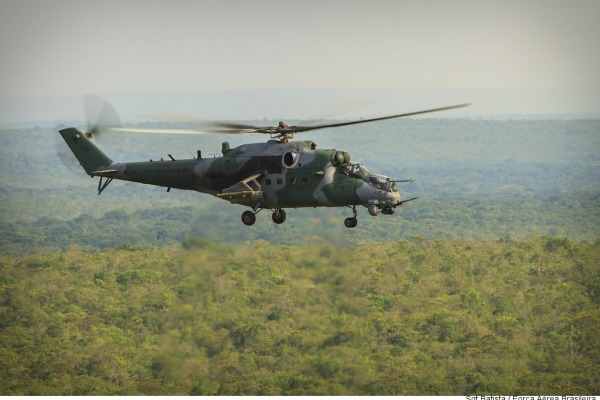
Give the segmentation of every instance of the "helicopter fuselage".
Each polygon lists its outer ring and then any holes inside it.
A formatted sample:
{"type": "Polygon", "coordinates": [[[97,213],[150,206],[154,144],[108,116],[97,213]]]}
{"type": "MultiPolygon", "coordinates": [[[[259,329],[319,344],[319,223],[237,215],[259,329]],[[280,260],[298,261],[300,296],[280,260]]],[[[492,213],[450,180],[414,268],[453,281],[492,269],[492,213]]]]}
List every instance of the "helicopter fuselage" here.
{"type": "Polygon", "coordinates": [[[381,117],[313,125],[289,125],[283,121],[276,126],[258,126],[240,123],[212,121],[195,121],[206,128],[194,129],[168,129],[121,127],[99,122],[114,119],[116,112],[104,101],[98,119],[84,134],[75,128],[67,128],[59,131],[61,135],[88,174],[93,177],[99,176],[98,195],[115,179],[167,187],[168,192],[172,188],[197,191],[210,194],[233,203],[250,207],[253,211],[247,210],[242,215],[242,222],[247,225],[254,224],[258,212],[265,208],[273,210],[272,220],[279,225],[286,220],[285,208],[312,207],[352,207],[353,216],[344,220],[345,227],[352,228],[357,225],[356,205],[367,206],[370,215],[393,214],[396,207],[414,199],[402,200],[395,182],[407,182],[412,180],[393,180],[386,176],[371,174],[361,163],[351,163],[348,152],[333,150],[317,150],[314,141],[289,141],[298,133],[328,128],[333,128],[468,107],[470,103],[460,104],[381,117]],[[227,142],[223,143],[222,156],[205,159],[199,155],[196,159],[176,160],[169,154],[171,161],[159,161],[116,163],[104,154],[90,139],[106,128],[116,131],[174,134],[218,133],[222,134],[257,133],[269,134],[273,140],[262,143],[244,144],[231,150],[227,142]],[[220,129],[209,129],[206,126],[220,129]]]}
{"type": "Polygon", "coordinates": [[[95,174],[117,179],[172,188],[197,191],[232,200],[237,203],[254,207],[253,200],[247,197],[219,196],[228,193],[228,189],[254,175],[260,175],[253,179],[258,185],[247,190],[229,191],[230,194],[245,191],[263,192],[260,208],[290,208],[328,206],[381,204],[381,208],[397,205],[401,200],[399,192],[393,182],[387,181],[386,177],[370,174],[361,164],[350,164],[348,153],[332,150],[317,150],[314,142],[297,142],[281,143],[274,140],[264,143],[245,144],[231,150],[225,144],[222,157],[179,160],[169,160],[123,163],[112,163],[107,169],[116,171],[95,174]]]}
{"type": "Polygon", "coordinates": [[[332,149],[327,150],[317,149],[315,143],[310,141],[282,141],[272,140],[262,143],[245,144],[230,150],[228,142],[223,143],[222,156],[207,158],[198,157],[194,159],[176,160],[172,157],[168,160],[136,162],[113,162],[76,128],[68,128],[60,132],[88,174],[101,177],[98,188],[100,194],[113,179],[135,182],[184,190],[192,190],[213,195],[232,203],[251,207],[255,213],[262,209],[273,209],[274,216],[285,208],[314,207],[332,207],[347,206],[353,208],[354,216],[348,227],[356,226],[356,205],[366,206],[373,217],[379,213],[392,214],[395,208],[403,203],[395,182],[387,176],[372,174],[361,163],[351,163],[349,153],[332,149]],[[102,186],[102,178],[107,179],[102,186]]]}

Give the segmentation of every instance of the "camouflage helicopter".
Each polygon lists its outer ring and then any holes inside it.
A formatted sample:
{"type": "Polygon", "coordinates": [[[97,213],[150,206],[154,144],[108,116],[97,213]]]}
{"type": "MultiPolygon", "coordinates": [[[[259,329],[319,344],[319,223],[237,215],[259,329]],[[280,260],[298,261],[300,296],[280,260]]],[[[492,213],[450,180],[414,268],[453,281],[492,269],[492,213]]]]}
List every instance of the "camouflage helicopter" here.
{"type": "Polygon", "coordinates": [[[185,130],[107,127],[93,127],[84,133],[73,127],[59,130],[60,134],[88,175],[100,178],[98,185],[98,194],[102,193],[114,179],[166,187],[168,192],[173,188],[208,193],[221,199],[251,208],[242,213],[241,220],[247,227],[255,223],[257,213],[264,209],[271,209],[273,223],[280,224],[286,220],[285,208],[312,207],[349,207],[354,215],[344,220],[344,225],[349,229],[357,226],[357,205],[365,206],[371,216],[394,214],[395,208],[417,198],[402,199],[396,183],[413,181],[393,179],[383,175],[371,173],[362,163],[352,163],[350,153],[333,149],[318,149],[313,141],[291,141],[295,134],[313,130],[353,125],[465,107],[471,104],[455,105],[376,118],[308,126],[301,125],[293,126],[281,121],[277,126],[261,127],[234,123],[210,121],[209,125],[220,129],[185,130]],[[228,142],[222,142],[221,156],[203,158],[200,149],[197,153],[197,158],[177,160],[170,155],[169,161],[114,162],[91,140],[103,128],[117,131],[196,134],[205,133],[262,133],[270,135],[270,140],[264,143],[249,143],[231,149],[228,142]]]}

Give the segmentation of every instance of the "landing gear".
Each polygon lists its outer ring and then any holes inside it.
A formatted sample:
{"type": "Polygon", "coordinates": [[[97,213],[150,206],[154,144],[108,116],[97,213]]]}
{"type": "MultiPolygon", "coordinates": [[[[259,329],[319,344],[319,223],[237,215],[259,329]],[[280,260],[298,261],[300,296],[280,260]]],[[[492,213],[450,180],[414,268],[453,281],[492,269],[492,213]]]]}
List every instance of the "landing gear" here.
{"type": "Polygon", "coordinates": [[[349,217],[344,220],[344,225],[348,228],[353,228],[357,226],[357,218],[353,217],[349,217]]]}
{"type": "MultiPolygon", "coordinates": [[[[249,210],[242,213],[241,219],[244,224],[248,226],[253,225],[256,221],[256,214],[263,209],[261,208],[256,211],[251,211],[249,210]]],[[[282,224],[286,219],[286,212],[282,209],[274,209],[273,211],[272,218],[273,222],[277,224],[282,224]]]]}
{"type": "Polygon", "coordinates": [[[103,178],[101,175],[100,178],[98,185],[98,195],[100,195],[104,190],[113,180],[113,178],[107,178],[107,179],[103,184],[103,178]]]}
{"type": "Polygon", "coordinates": [[[349,228],[353,228],[357,226],[358,221],[357,220],[357,215],[356,206],[354,205],[351,207],[353,212],[353,217],[346,218],[344,221],[344,223],[345,227],[349,228]]]}
{"type": "Polygon", "coordinates": [[[282,224],[286,219],[286,214],[284,210],[282,209],[276,209],[273,211],[272,218],[273,222],[277,224],[282,224]]]}
{"type": "Polygon", "coordinates": [[[256,216],[254,212],[250,211],[246,211],[242,214],[241,219],[242,221],[245,225],[250,226],[254,224],[256,220],[256,216]]]}

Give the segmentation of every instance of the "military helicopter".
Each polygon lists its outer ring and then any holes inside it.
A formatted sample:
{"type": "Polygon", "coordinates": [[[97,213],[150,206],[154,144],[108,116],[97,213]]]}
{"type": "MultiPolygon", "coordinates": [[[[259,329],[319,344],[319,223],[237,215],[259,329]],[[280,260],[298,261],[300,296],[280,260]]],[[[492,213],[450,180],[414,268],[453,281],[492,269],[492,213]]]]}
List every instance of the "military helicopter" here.
{"type": "Polygon", "coordinates": [[[98,194],[102,193],[114,179],[166,187],[168,192],[172,188],[206,193],[227,201],[251,208],[241,214],[242,223],[250,227],[256,220],[256,214],[265,209],[271,210],[273,223],[280,224],[286,220],[285,208],[312,207],[349,207],[352,211],[352,216],[345,219],[343,224],[349,229],[357,226],[357,206],[365,206],[371,216],[394,214],[396,208],[417,198],[402,199],[396,184],[413,180],[400,180],[372,173],[362,163],[352,163],[348,152],[331,149],[318,149],[314,141],[292,141],[295,134],[314,130],[347,126],[466,107],[468,103],[381,117],[316,125],[289,125],[282,121],[276,126],[257,126],[227,122],[205,121],[212,129],[179,130],[93,126],[84,133],[73,127],[58,131],[88,175],[100,178],[98,184],[98,194]],[[197,134],[206,133],[261,133],[270,135],[270,140],[263,143],[248,143],[231,149],[228,142],[222,142],[221,156],[203,158],[199,149],[196,158],[177,160],[170,155],[168,161],[114,162],[92,140],[102,130],[137,132],[197,134]]]}

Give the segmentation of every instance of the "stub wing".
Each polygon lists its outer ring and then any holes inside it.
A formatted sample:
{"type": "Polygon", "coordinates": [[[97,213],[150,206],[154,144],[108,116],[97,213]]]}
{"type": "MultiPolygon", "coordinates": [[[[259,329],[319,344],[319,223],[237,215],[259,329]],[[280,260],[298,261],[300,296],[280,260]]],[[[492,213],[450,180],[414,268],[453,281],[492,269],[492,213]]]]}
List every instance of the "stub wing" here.
{"type": "Polygon", "coordinates": [[[247,178],[223,190],[222,193],[217,194],[217,197],[228,201],[234,204],[241,204],[253,207],[264,200],[264,192],[258,180],[264,173],[258,173],[247,178]]]}

